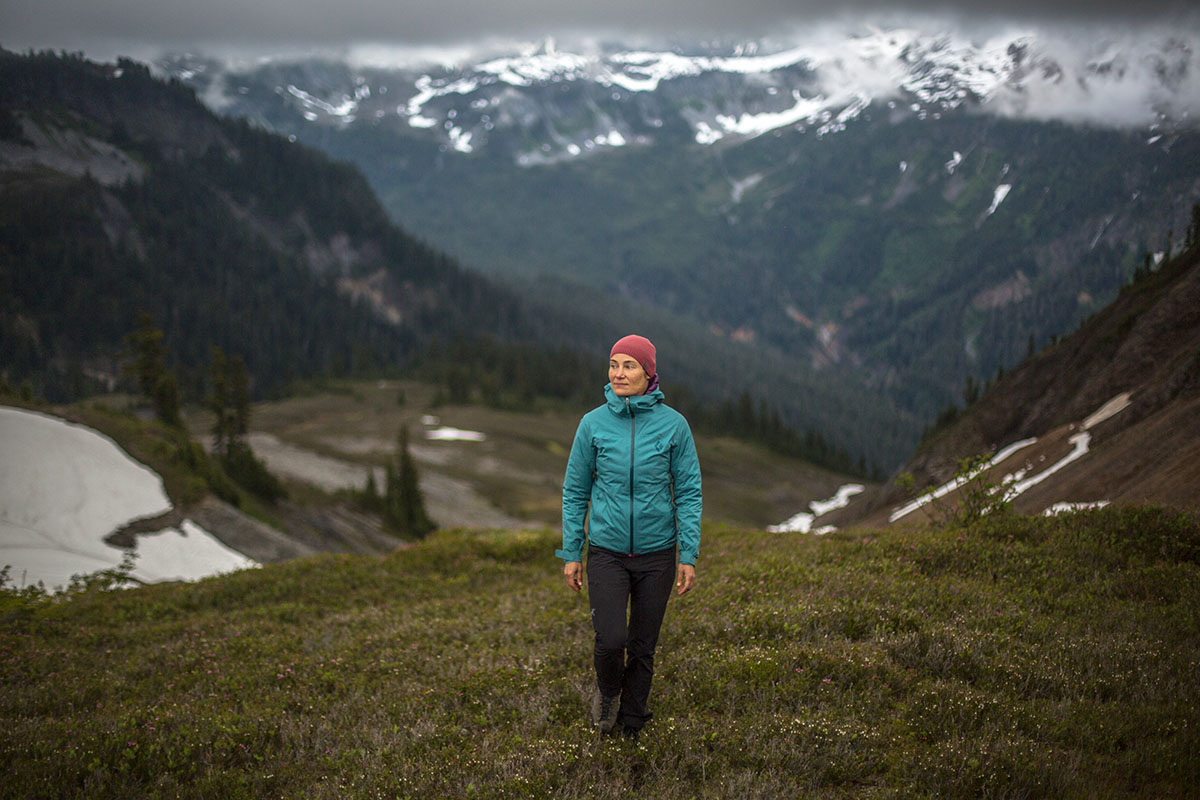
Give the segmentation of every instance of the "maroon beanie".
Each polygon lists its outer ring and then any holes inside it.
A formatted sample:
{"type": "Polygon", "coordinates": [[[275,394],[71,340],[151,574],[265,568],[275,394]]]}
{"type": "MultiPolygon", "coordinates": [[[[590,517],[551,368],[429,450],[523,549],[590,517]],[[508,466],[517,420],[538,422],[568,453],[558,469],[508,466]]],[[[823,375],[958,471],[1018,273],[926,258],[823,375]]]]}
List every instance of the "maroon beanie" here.
{"type": "Polygon", "coordinates": [[[610,353],[610,358],[614,355],[623,354],[632,356],[642,365],[648,378],[653,378],[656,373],[656,350],[653,344],[645,337],[630,334],[622,338],[615,343],[610,353]]]}

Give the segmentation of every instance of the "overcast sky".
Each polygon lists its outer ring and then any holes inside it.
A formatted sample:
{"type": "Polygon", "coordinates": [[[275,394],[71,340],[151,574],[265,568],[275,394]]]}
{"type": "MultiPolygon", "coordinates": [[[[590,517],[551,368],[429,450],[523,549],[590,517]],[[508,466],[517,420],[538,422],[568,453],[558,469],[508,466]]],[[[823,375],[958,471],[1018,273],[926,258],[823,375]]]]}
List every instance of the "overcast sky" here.
{"type": "Polygon", "coordinates": [[[489,37],[536,37],[575,32],[630,32],[650,35],[680,33],[761,35],[838,16],[866,22],[902,20],[906,15],[953,16],[960,22],[996,22],[998,6],[1007,20],[1032,23],[1136,23],[1172,21],[1194,29],[1198,26],[1194,0],[947,0],[633,0],[0,0],[0,47],[21,51],[33,48],[83,50],[93,56],[117,43],[172,48],[186,45],[220,43],[279,47],[316,45],[336,47],[359,42],[391,42],[410,45],[462,43],[489,37]]]}

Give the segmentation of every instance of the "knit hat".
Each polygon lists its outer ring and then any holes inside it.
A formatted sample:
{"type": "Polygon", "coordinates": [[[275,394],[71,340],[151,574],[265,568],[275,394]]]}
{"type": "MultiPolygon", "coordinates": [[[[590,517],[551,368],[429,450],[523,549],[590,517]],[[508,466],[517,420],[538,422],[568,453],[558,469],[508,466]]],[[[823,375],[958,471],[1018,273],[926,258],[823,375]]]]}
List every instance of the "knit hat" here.
{"type": "Polygon", "coordinates": [[[629,355],[636,359],[643,367],[648,378],[653,378],[656,373],[656,350],[653,344],[646,337],[631,334],[622,338],[615,343],[610,353],[610,357],[619,354],[629,355]]]}

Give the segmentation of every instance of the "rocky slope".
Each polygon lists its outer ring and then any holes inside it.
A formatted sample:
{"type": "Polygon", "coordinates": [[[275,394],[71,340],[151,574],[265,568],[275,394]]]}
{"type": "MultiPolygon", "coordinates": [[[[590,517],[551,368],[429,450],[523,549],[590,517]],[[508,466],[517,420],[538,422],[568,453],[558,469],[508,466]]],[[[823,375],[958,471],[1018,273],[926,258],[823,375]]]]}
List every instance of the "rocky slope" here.
{"type": "MultiPolygon", "coordinates": [[[[903,470],[913,474],[917,486],[941,487],[954,478],[960,459],[978,455],[991,456],[991,470],[983,476],[995,483],[1011,482],[1016,510],[1035,514],[1062,504],[1119,502],[1164,504],[1184,508],[1200,508],[1200,321],[1200,246],[1195,244],[1124,287],[1114,302],[1085,322],[1074,333],[1033,356],[1000,379],[954,421],[930,434],[903,470]]],[[[906,509],[907,494],[894,484],[843,512],[841,519],[872,523],[919,518],[929,510],[906,509]]],[[[955,493],[948,491],[945,502],[955,502],[955,493]]]]}

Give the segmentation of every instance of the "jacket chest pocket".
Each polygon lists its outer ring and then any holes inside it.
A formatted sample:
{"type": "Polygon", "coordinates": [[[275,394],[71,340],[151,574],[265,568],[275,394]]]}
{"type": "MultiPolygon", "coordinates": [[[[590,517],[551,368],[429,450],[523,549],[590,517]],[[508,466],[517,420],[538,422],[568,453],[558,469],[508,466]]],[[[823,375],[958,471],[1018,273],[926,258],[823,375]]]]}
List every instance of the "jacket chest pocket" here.
{"type": "Polygon", "coordinates": [[[660,438],[637,443],[637,449],[635,469],[635,483],[639,491],[655,493],[670,483],[671,451],[670,443],[660,438]]]}
{"type": "Polygon", "coordinates": [[[605,437],[598,437],[592,442],[596,452],[595,469],[598,482],[611,489],[628,484],[630,469],[628,442],[617,442],[605,437]]]}

